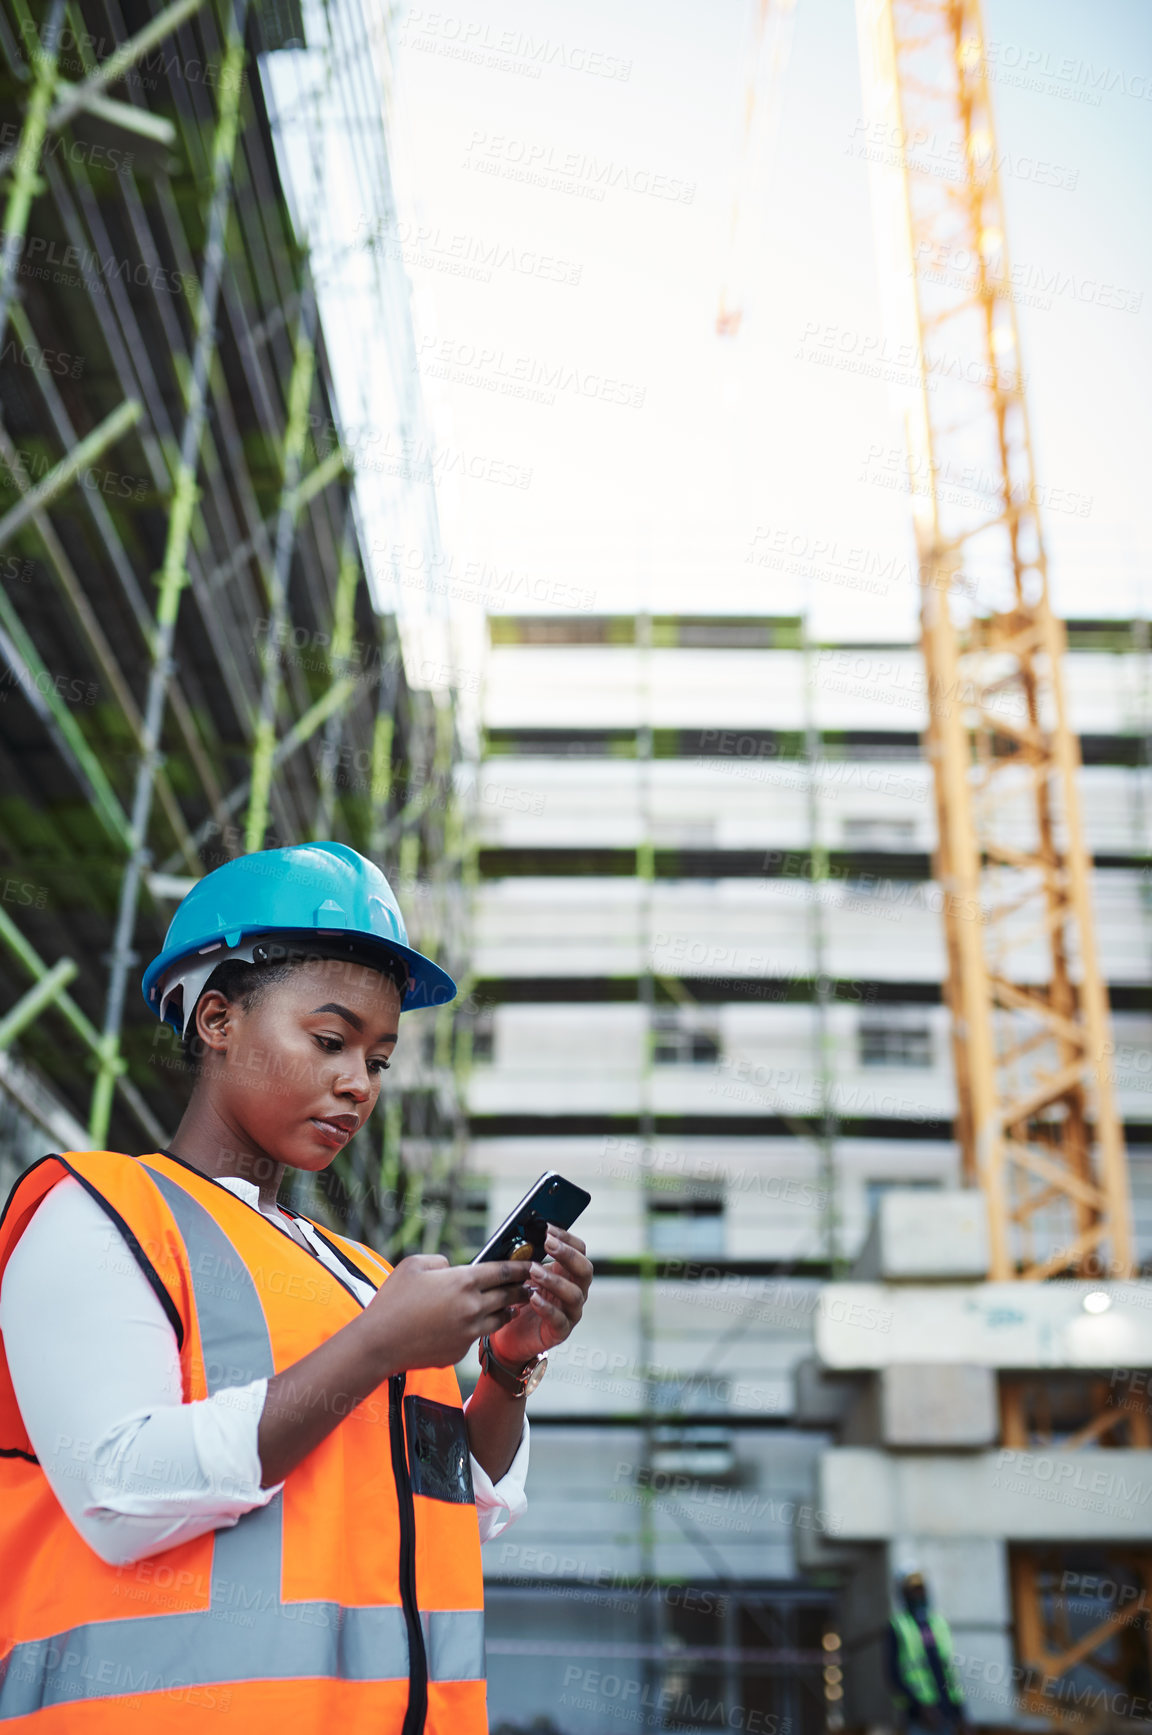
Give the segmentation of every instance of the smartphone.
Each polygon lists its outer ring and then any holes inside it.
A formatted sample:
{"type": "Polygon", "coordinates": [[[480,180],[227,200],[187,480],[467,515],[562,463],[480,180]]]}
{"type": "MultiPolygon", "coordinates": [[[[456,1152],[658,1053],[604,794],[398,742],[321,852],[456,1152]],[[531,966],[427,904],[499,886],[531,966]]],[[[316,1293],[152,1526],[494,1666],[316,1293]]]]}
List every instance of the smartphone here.
{"type": "Polygon", "coordinates": [[[549,1171],[544,1173],[472,1260],[470,1264],[511,1259],[541,1262],[545,1255],[546,1225],[550,1223],[566,1229],[572,1225],[590,1202],[590,1194],[556,1173],[549,1171]]]}

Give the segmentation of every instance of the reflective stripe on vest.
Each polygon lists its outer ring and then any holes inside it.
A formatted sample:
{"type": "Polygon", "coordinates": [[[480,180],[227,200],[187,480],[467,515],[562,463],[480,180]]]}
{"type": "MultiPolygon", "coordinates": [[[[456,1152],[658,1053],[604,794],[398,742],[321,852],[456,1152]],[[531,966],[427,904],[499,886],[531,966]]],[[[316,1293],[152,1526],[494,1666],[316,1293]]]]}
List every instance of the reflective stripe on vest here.
{"type": "MultiPolygon", "coordinates": [[[[204,1610],[91,1622],[46,1638],[17,1643],[0,1663],[0,1722],[61,1703],[210,1684],[325,1676],[351,1681],[395,1681],[409,1676],[409,1644],[403,1606],[349,1606],[330,1601],[283,1602],[281,1595],[283,1493],[214,1532],[210,1606],[204,1610]]],[[[145,1164],[176,1221],[187,1250],[209,1393],[274,1375],[275,1369],[264,1310],[250,1273],[212,1213],[167,1175],[145,1164]]],[[[421,1611],[431,1682],[483,1681],[485,1670],[483,1610],[421,1611]]]]}
{"type": "MultiPolygon", "coordinates": [[[[184,1687],[248,1682],[252,1679],[254,1657],[262,1680],[327,1676],[356,1682],[408,1678],[408,1644],[403,1609],[382,1607],[345,1608],[331,1603],[278,1604],[244,1613],[244,1626],[228,1622],[226,1609],[218,1603],[214,1572],[212,1609],[196,1613],[149,1616],[146,1639],[139,1620],[102,1622],[13,1647],[0,1690],[0,1721],[26,1715],[51,1705],[144,1692],[170,1693],[184,1687]]],[[[431,1680],[482,1679],[484,1663],[483,1615],[478,1611],[423,1612],[431,1680]]]]}

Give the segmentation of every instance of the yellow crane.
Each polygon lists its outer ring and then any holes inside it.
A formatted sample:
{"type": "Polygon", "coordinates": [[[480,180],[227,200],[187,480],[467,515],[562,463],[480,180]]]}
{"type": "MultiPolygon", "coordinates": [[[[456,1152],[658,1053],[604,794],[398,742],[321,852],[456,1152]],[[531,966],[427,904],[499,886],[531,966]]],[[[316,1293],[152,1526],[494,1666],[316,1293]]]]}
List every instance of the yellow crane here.
{"type": "MultiPolygon", "coordinates": [[[[1015,310],[980,0],[855,0],[865,109],[854,136],[870,167],[887,340],[914,357],[905,413],[906,478],[916,537],[928,720],[923,741],[934,774],[937,826],[935,877],[942,894],[957,1105],[956,1128],[966,1179],[986,1195],[992,1281],[1133,1273],[1132,1218],[1123,1134],[1112,1091],[1108,997],[1098,960],[1078,787],[1080,745],[1069,723],[1064,678],[1065,629],[1052,610],[1015,310]]],[[[765,152],[760,164],[742,162],[717,332],[739,334],[748,248],[759,223],[768,165],[763,142],[778,111],[793,1],[757,0],[745,121],[745,151],[765,152]]],[[[1114,1612],[1072,1643],[1043,1549],[1014,1548],[1010,1557],[1018,1653],[1038,1678],[1061,1678],[1083,1661],[1116,1680],[1115,1666],[1101,1656],[1122,1623],[1114,1612]]],[[[1065,1447],[1101,1442],[1120,1425],[1134,1446],[1152,1446],[1148,1417],[1126,1418],[1110,1405],[1104,1380],[1094,1382],[1092,1419],[1065,1447]]],[[[1023,1388],[1008,1382],[1002,1392],[1004,1445],[1030,1444],[1023,1388]]],[[[1051,1703],[1024,1693],[1030,1711],[1051,1721],[1051,1703]]],[[[1142,1555],[1136,1568],[1147,1581],[1152,1562],[1142,1555]]]]}
{"type": "Polygon", "coordinates": [[[936,876],[943,895],[959,1140],[967,1178],[987,1195],[993,1280],[1132,1272],[1132,1232],[1125,1150],[1111,1085],[1108,996],[1098,963],[1078,789],[1079,743],[1069,724],[1063,672],[1065,629],[1052,610],[1028,418],[979,0],[858,0],[857,13],[874,202],[889,255],[887,328],[912,341],[918,384],[906,417],[907,462],[921,580],[921,639],[928,686],[927,753],[933,766],[938,824],[936,876]]]}
{"type": "MultiPolygon", "coordinates": [[[[980,0],[856,0],[867,140],[880,245],[888,250],[886,329],[914,345],[918,383],[906,416],[906,451],[920,572],[921,635],[930,713],[924,744],[933,767],[938,831],[935,871],[943,896],[959,1139],[967,1178],[986,1194],[993,1280],[1132,1274],[1132,1222],[1124,1141],[1111,1085],[1108,994],[1099,968],[1078,789],[1079,743],[1069,724],[1063,669],[1066,631],[1052,612],[1017,328],[980,0]]],[[[1073,1644],[1045,1551],[1016,1547],[1010,1557],[1018,1655],[1039,1678],[1062,1678],[1083,1661],[1115,1680],[1115,1666],[1099,1654],[1117,1635],[1115,1612],[1073,1644]]],[[[1093,1419],[1062,1448],[1102,1442],[1118,1425],[1128,1427],[1132,1445],[1150,1444],[1147,1417],[1125,1423],[1098,1379],[1092,1394],[1093,1419]]],[[[1004,1445],[1028,1447],[1031,1438],[1021,1387],[1006,1383],[1002,1395],[1004,1445]]],[[[1052,1703],[1037,1697],[1028,1709],[1050,1721],[1052,1703]]]]}
{"type": "Polygon", "coordinates": [[[758,237],[779,126],[783,83],[790,56],[796,0],[752,0],[749,44],[744,58],[748,71],[741,117],[741,145],[737,178],[731,209],[727,257],[715,328],[720,337],[737,337],[743,319],[745,290],[758,237]]]}
{"type": "MultiPolygon", "coordinates": [[[[966,1179],[987,1198],[992,1281],[1132,1275],[1132,1217],[1124,1141],[1112,1089],[1108,996],[1098,960],[1078,787],[1081,752],[1068,718],[1064,676],[1065,628],[1052,610],[1015,309],[980,0],[855,0],[865,109],[855,136],[870,170],[887,340],[914,359],[905,404],[905,453],[919,568],[921,640],[929,708],[924,747],[933,769],[938,833],[934,873],[942,894],[957,1105],[956,1128],[966,1179]]],[[[1044,1550],[1016,1547],[1010,1563],[1019,1657],[1042,1678],[1060,1678],[1083,1662],[1119,1680],[1101,1653],[1123,1622],[1115,1612],[1072,1643],[1044,1550]]],[[[745,151],[772,134],[764,103],[778,111],[792,1],[754,0],[756,15],[745,121],[745,151]]],[[[733,211],[732,246],[718,322],[720,335],[739,334],[746,253],[760,219],[767,165],[743,163],[733,211]]],[[[1152,1446],[1150,1419],[1123,1417],[1098,1378],[1091,1394],[1093,1417],[1063,1448],[1100,1443],[1119,1426],[1136,1446],[1152,1446]]],[[[1008,1382],[1002,1392],[1003,1444],[1027,1448],[1031,1439],[1022,1388],[1008,1382]]],[[[1052,1703],[1025,1692],[1030,1711],[1050,1722],[1052,1703]]],[[[1148,1583],[1152,1562],[1142,1550],[1135,1568],[1148,1583]]]]}
{"type": "MultiPolygon", "coordinates": [[[[1063,677],[1064,625],[1053,613],[1032,454],[979,0],[856,0],[864,105],[857,143],[870,164],[888,339],[915,357],[905,425],[907,470],[921,581],[921,631],[929,714],[924,745],[934,773],[938,833],[935,872],[943,897],[958,1127],[965,1177],[987,1195],[993,1280],[1132,1273],[1132,1227],[1126,1156],[1111,1083],[1108,995],[1099,967],[1078,793],[1079,745],[1068,719],[1063,677]]],[[[738,336],[780,113],[796,0],[752,0],[743,140],[717,324],[720,336],[738,336]]]]}

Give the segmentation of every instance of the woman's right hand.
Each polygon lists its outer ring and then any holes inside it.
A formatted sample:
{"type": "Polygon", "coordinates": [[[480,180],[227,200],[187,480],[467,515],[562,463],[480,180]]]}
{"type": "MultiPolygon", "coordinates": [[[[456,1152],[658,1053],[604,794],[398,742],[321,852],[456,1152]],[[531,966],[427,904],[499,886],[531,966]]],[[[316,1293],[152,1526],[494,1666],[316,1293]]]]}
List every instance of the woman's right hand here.
{"type": "Polygon", "coordinates": [[[457,1365],[479,1338],[495,1331],[515,1317],[516,1310],[528,1302],[527,1269],[521,1262],[499,1261],[452,1267],[444,1255],[410,1255],[398,1263],[363,1311],[362,1328],[389,1373],[418,1368],[442,1368],[457,1365]]]}

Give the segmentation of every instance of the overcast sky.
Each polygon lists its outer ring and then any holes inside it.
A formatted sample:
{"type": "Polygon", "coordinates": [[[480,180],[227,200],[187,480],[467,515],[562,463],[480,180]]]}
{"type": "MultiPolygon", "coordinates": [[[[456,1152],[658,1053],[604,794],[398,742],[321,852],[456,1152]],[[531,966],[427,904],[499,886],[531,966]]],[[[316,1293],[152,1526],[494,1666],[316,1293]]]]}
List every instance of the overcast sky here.
{"type": "MultiPolygon", "coordinates": [[[[745,290],[743,331],[733,342],[714,332],[734,188],[748,23],[744,0],[636,0],[626,9],[598,0],[458,0],[448,10],[415,1],[400,27],[396,64],[398,184],[426,395],[437,441],[469,456],[473,476],[446,475],[440,492],[444,540],[459,572],[477,560],[506,575],[506,606],[791,611],[804,604],[801,580],[745,559],[780,530],[794,547],[834,544],[829,561],[879,575],[868,593],[822,578],[807,585],[817,634],[877,638],[913,631],[908,498],[889,485],[881,457],[902,438],[888,387],[832,360],[883,338],[866,164],[858,150],[862,109],[854,9],[849,0],[799,0],[773,165],[745,290]]],[[[1149,336],[1152,306],[1152,8],[1143,0],[987,0],[1011,257],[1036,290],[1018,309],[1038,475],[1079,507],[1045,516],[1056,604],[1067,614],[1148,611],[1149,336]]]]}

